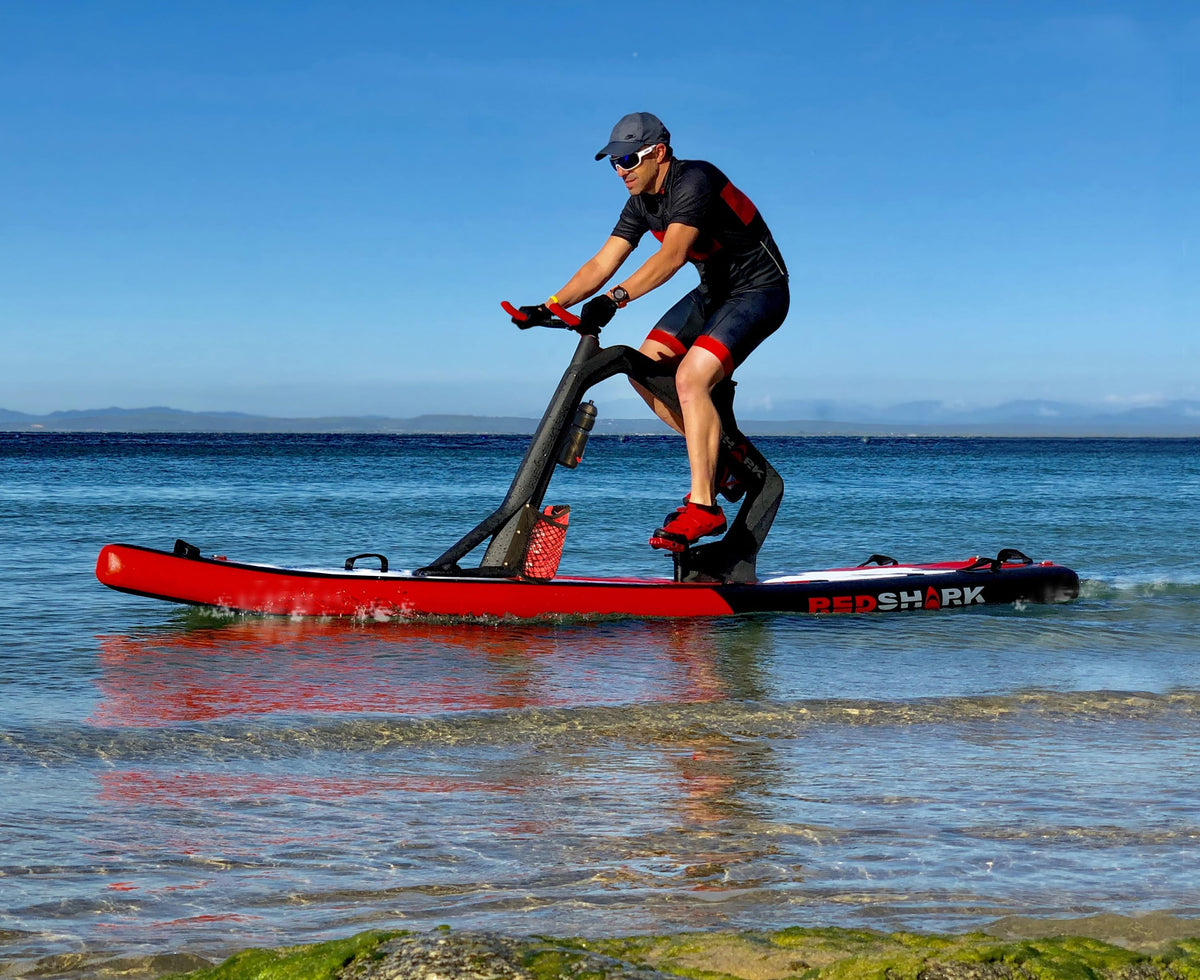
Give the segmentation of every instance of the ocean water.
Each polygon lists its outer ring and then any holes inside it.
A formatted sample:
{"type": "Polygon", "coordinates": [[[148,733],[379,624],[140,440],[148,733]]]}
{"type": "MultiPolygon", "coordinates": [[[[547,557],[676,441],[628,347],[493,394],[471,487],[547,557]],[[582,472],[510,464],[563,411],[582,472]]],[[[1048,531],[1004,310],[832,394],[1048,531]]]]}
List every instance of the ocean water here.
{"type": "MultiPolygon", "coordinates": [[[[789,488],[759,567],[763,576],[856,563],[877,551],[908,561],[960,558],[1011,547],[1076,568],[1084,585],[1075,603],[838,618],[770,615],[715,620],[433,624],[290,621],[214,615],[108,591],[92,576],[97,551],[110,540],[168,548],[178,536],[235,559],[333,567],[355,552],[385,552],[397,569],[424,565],[492,509],[506,488],[527,440],[503,437],[0,435],[0,962],[58,953],[191,951],[215,958],[249,945],[316,941],[372,927],[478,927],[514,933],[589,934],[797,925],[966,930],[1005,915],[1200,914],[1200,641],[1200,442],[1163,440],[759,439],[789,488]]],[[[682,444],[673,438],[594,438],[578,471],[559,471],[547,500],[573,506],[561,573],[669,574],[668,559],[646,548],[646,537],[687,486],[682,444]]]]}

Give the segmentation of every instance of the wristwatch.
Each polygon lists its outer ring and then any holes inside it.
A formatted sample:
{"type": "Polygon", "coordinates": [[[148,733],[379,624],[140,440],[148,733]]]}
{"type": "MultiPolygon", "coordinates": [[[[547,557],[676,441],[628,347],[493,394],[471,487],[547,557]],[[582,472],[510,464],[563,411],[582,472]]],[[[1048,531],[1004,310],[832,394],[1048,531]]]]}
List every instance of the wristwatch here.
{"type": "Polygon", "coordinates": [[[619,285],[610,290],[610,294],[613,300],[621,307],[625,306],[629,301],[630,297],[628,292],[623,286],[619,285]]]}

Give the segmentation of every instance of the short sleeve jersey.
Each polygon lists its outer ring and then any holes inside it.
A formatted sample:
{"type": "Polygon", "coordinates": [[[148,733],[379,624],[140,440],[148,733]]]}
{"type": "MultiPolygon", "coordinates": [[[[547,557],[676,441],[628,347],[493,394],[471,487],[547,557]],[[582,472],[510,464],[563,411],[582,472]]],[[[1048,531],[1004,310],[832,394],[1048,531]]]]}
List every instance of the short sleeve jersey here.
{"type": "Polygon", "coordinates": [[[703,285],[714,299],[744,290],[786,284],[787,268],[763,218],[749,198],[735,187],[719,169],[707,162],[672,159],[662,192],[630,196],[612,233],[636,247],[647,230],[661,241],[669,224],[678,223],[699,229],[700,234],[686,258],[697,267],[703,285]]]}

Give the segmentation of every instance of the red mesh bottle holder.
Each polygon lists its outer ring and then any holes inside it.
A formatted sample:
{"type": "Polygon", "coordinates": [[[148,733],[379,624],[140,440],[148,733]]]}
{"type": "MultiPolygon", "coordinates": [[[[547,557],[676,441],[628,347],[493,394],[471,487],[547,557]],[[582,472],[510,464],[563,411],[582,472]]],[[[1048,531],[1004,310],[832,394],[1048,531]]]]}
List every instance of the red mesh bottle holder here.
{"type": "Polygon", "coordinates": [[[560,562],[569,520],[570,505],[547,505],[537,517],[531,530],[523,570],[525,577],[540,580],[550,580],[556,573],[560,562]]]}

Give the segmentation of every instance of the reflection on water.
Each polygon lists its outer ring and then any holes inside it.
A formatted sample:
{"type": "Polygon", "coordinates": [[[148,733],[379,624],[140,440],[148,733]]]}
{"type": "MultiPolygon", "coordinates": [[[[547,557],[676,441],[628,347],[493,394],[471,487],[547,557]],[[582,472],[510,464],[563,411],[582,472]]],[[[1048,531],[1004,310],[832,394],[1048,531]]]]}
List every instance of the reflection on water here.
{"type": "MultiPolygon", "coordinates": [[[[298,929],[320,935],[380,922],[432,925],[446,916],[493,926],[507,917],[584,916],[610,910],[635,929],[643,903],[661,904],[665,919],[696,923],[678,893],[726,897],[777,875],[756,867],[775,851],[732,836],[726,823],[746,819],[745,787],[771,780],[771,753],[751,742],[708,731],[684,715],[708,703],[758,700],[752,634],[715,631],[700,624],[593,624],[575,629],[410,625],[394,628],[249,620],[100,638],[92,728],[32,736],[28,751],[97,758],[90,797],[62,816],[64,830],[87,819],[90,860],[65,877],[72,917],[86,912],[121,945],[152,943],[170,929],[176,945],[226,943],[233,928],[242,942],[272,942],[298,929]],[[629,705],[680,713],[679,734],[668,715],[655,719],[649,740],[619,714],[629,705]]],[[[61,913],[42,905],[18,910],[26,925],[49,924],[61,913]]]]}
{"type": "Polygon", "coordinates": [[[245,620],[207,629],[173,631],[147,637],[109,636],[99,638],[100,700],[89,721],[100,726],[152,726],[266,714],[386,713],[407,716],[452,712],[665,701],[688,703],[755,696],[752,676],[742,676],[737,663],[723,663],[717,634],[701,623],[584,625],[575,628],[403,625],[388,632],[342,623],[299,623],[265,620],[245,620]]]}

